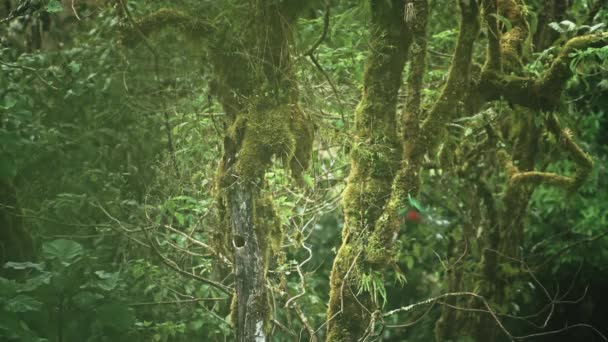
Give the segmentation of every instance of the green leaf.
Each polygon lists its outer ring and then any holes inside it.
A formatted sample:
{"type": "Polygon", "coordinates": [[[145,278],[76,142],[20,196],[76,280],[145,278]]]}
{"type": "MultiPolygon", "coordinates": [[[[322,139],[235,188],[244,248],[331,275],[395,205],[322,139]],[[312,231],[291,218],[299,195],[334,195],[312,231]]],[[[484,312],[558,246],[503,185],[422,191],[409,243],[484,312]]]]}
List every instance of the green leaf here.
{"type": "Polygon", "coordinates": [[[607,25],[604,23],[600,23],[595,25],[594,25],[589,28],[589,33],[592,33],[601,28],[605,27],[607,25]]]}
{"type": "Polygon", "coordinates": [[[512,25],[510,21],[505,17],[496,13],[492,13],[491,16],[493,16],[500,22],[504,25],[507,32],[512,30],[512,25]]]}
{"type": "Polygon", "coordinates": [[[8,300],[5,304],[5,310],[12,312],[20,312],[37,311],[41,309],[43,303],[27,295],[20,294],[8,300]]]}
{"type": "Polygon", "coordinates": [[[41,271],[43,270],[43,265],[38,263],[26,262],[6,262],[4,266],[4,268],[10,268],[18,270],[30,269],[31,268],[41,271]]]}
{"type": "Polygon", "coordinates": [[[50,0],[47,6],[46,11],[50,13],[55,13],[63,11],[63,7],[60,1],[58,0],[50,0]]]}
{"type": "Polygon", "coordinates": [[[566,29],[568,32],[573,31],[577,29],[577,25],[571,21],[567,20],[563,20],[565,21],[561,21],[560,24],[561,26],[566,27],[566,29]]]}
{"type": "Polygon", "coordinates": [[[68,64],[68,67],[73,74],[77,73],[81,70],[81,66],[80,64],[73,61],[68,64]]]}
{"type": "Polygon", "coordinates": [[[103,271],[96,271],[95,274],[99,276],[100,280],[101,278],[103,280],[94,283],[101,289],[106,291],[110,291],[114,289],[118,285],[119,281],[119,272],[111,273],[103,271]]]}
{"type": "Polygon", "coordinates": [[[27,279],[24,284],[19,287],[19,292],[27,292],[35,290],[39,287],[43,285],[49,285],[52,277],[52,274],[49,272],[45,272],[43,273],[38,275],[27,279]]]}
{"type": "Polygon", "coordinates": [[[414,264],[414,259],[413,257],[408,255],[408,256],[405,257],[405,261],[408,269],[411,270],[413,270],[414,264]]]}
{"type": "Polygon", "coordinates": [[[69,266],[78,260],[84,253],[83,247],[78,243],[74,241],[70,240],[63,239],[59,239],[44,244],[42,250],[44,257],[51,260],[57,260],[65,266],[69,266]]]}
{"type": "Polygon", "coordinates": [[[550,23],[548,24],[551,28],[560,33],[570,32],[575,31],[580,28],[576,26],[576,24],[568,20],[564,20],[559,23],[555,22],[550,23]]]}
{"type": "Polygon", "coordinates": [[[7,96],[6,96],[4,100],[4,104],[0,105],[0,107],[6,109],[6,110],[10,109],[16,105],[18,101],[19,100],[15,97],[9,95],[7,96]]]}
{"type": "Polygon", "coordinates": [[[173,213],[173,214],[177,220],[179,224],[180,225],[184,225],[185,221],[185,219],[184,215],[177,211],[173,213]]]}
{"type": "Polygon", "coordinates": [[[564,33],[565,31],[560,25],[560,24],[556,22],[552,22],[547,25],[550,27],[554,30],[560,33],[564,33]]]}
{"type": "Polygon", "coordinates": [[[314,186],[314,178],[309,175],[305,174],[303,177],[304,182],[307,187],[309,188],[313,188],[314,186]]]}

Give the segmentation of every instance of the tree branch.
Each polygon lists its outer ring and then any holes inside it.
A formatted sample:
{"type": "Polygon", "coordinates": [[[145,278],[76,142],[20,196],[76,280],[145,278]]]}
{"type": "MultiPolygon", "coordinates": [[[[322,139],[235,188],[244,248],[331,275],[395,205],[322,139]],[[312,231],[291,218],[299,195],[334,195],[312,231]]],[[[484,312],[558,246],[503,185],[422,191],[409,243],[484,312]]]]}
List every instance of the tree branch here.
{"type": "Polygon", "coordinates": [[[511,103],[520,105],[532,109],[549,111],[557,107],[561,94],[566,83],[574,73],[570,68],[570,62],[573,58],[572,53],[578,50],[596,47],[602,47],[608,45],[608,32],[586,35],[573,38],[566,43],[559,54],[553,61],[550,67],[541,79],[508,75],[492,70],[485,70],[477,86],[477,90],[474,95],[481,94],[485,101],[492,101],[502,97],[511,103]]]}

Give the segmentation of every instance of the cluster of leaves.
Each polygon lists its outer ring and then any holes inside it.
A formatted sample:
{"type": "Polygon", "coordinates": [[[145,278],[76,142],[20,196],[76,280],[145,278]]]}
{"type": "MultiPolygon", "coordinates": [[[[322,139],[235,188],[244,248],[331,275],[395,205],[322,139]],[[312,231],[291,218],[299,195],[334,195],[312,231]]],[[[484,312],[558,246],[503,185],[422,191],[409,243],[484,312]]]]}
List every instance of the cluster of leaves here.
{"type": "MultiPolygon", "coordinates": [[[[159,256],[148,248],[147,231],[163,256],[197,275],[230,279],[230,270],[189,239],[211,244],[213,231],[218,227],[213,189],[215,171],[219,160],[224,115],[207,93],[209,85],[206,58],[200,47],[170,30],[150,37],[160,53],[158,75],[150,52],[142,47],[127,51],[117,47],[121,16],[117,9],[107,8],[79,14],[86,19],[72,32],[73,22],[58,23],[54,36],[56,48],[29,53],[8,48],[0,50],[0,177],[15,183],[26,224],[41,247],[38,262],[9,262],[4,269],[17,275],[18,281],[0,277],[0,337],[5,339],[54,340],[60,333],[65,341],[87,336],[91,341],[128,339],[162,341],[230,339],[229,300],[204,284],[179,276],[161,265],[159,256]],[[82,243],[57,238],[61,236],[83,237],[82,243]],[[174,150],[167,149],[169,132],[174,150]],[[196,300],[204,298],[221,298],[210,302],[196,300]]],[[[301,246],[314,246],[310,260],[301,269],[306,279],[306,295],[298,299],[315,328],[325,323],[329,273],[342,226],[339,199],[348,170],[354,107],[358,101],[368,41],[365,19],[370,10],[356,1],[338,1],[332,8],[332,21],[326,38],[313,53],[321,68],[302,55],[297,75],[304,109],[315,119],[316,137],[312,168],[305,177],[306,189],[297,188],[281,168],[269,170],[266,180],[287,235],[280,260],[270,267],[269,287],[291,296],[303,291],[297,267],[310,256],[301,246]]],[[[606,240],[594,240],[595,250],[583,244],[569,248],[572,241],[595,237],[608,225],[605,208],[607,183],[606,116],[606,75],[588,68],[590,60],[606,64],[608,49],[600,48],[575,52],[570,67],[577,72],[567,91],[566,123],[596,160],[596,168],[580,192],[565,202],[561,191],[542,187],[536,192],[530,206],[529,237],[522,248],[542,256],[560,256],[539,277],[550,279],[585,262],[585,279],[593,278],[592,271],[606,273],[606,240]]],[[[397,267],[390,275],[371,272],[363,276],[358,291],[368,291],[385,308],[401,307],[436,294],[446,287],[444,277],[455,241],[463,239],[459,226],[467,203],[458,192],[468,185],[452,173],[424,172],[425,184],[438,184],[403,206],[421,211],[430,219],[406,227],[397,244],[397,267]]],[[[438,98],[457,35],[454,2],[433,1],[431,5],[435,18],[429,25],[429,65],[423,93],[428,104],[438,98]]],[[[298,51],[306,51],[319,37],[325,24],[322,5],[298,22],[298,51]]],[[[474,140],[485,123],[500,117],[498,105],[484,115],[461,119],[452,126],[464,146],[474,140]]],[[[421,341],[431,340],[436,309],[411,331],[386,330],[385,339],[421,341]]],[[[512,305],[503,311],[523,312],[538,305],[531,282],[519,282],[510,289],[521,294],[517,309],[512,305]]],[[[566,21],[549,25],[566,39],[575,33],[603,31],[603,24],[580,24],[566,21]]],[[[532,75],[542,75],[556,48],[541,52],[524,67],[532,75]]],[[[135,17],[168,3],[128,1],[135,17]]],[[[574,167],[568,160],[550,164],[546,170],[568,174],[574,167]]],[[[287,312],[278,310],[272,318],[302,328],[287,312]]],[[[59,1],[52,0],[46,10],[54,14],[62,8],[59,1]]],[[[291,340],[277,328],[274,340],[291,340]]],[[[202,6],[199,1],[184,2],[189,9],[202,6]]],[[[217,3],[218,18],[223,17],[224,4],[217,3]]],[[[461,266],[472,273],[475,265],[461,266]]],[[[396,317],[387,323],[399,323],[396,317]]]]}
{"type": "Polygon", "coordinates": [[[128,340],[128,332],[136,321],[133,310],[124,303],[123,296],[125,285],[121,280],[120,272],[108,272],[100,268],[108,265],[101,265],[92,257],[86,254],[82,245],[72,240],[59,239],[48,242],[42,246],[41,259],[40,263],[24,262],[7,262],[4,267],[14,272],[27,274],[26,281],[20,282],[0,277],[0,313],[3,318],[0,324],[0,337],[7,340],[17,339],[30,341],[67,340],[78,339],[82,336],[88,336],[90,341],[100,341],[108,337],[118,341],[128,340]]]}

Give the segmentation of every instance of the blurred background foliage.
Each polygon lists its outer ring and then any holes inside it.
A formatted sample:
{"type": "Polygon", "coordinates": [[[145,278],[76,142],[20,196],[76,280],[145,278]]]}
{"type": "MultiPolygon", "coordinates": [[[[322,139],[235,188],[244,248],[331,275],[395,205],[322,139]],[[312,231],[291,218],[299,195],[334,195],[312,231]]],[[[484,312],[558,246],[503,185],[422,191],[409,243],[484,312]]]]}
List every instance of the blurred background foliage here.
{"type": "MultiPolygon", "coordinates": [[[[166,267],[167,260],[190,272],[230,284],[230,266],[192,240],[210,244],[218,227],[214,195],[215,173],[221,153],[223,113],[211,93],[212,81],[206,49],[172,29],[163,30],[149,39],[158,52],[158,69],[149,50],[142,46],[127,48],[121,43],[121,29],[128,24],[119,6],[113,1],[77,1],[73,11],[69,1],[28,1],[39,6],[0,26],[0,263],[0,340],[14,341],[231,341],[233,337],[229,321],[230,299],[223,293],[166,267]],[[150,250],[151,239],[158,250],[150,250]]],[[[299,300],[313,327],[320,328],[325,320],[329,274],[341,233],[340,197],[348,171],[354,108],[359,98],[368,41],[367,22],[370,10],[357,0],[333,1],[328,34],[314,54],[324,72],[303,56],[297,61],[302,106],[315,122],[315,149],[305,188],[297,188],[282,169],[270,170],[267,179],[287,233],[281,263],[271,265],[269,285],[296,295],[301,282],[294,267],[310,256],[302,244],[312,249],[311,258],[301,269],[306,275],[306,295],[299,300]]],[[[558,330],[568,323],[587,322],[608,333],[608,239],[604,238],[608,227],[608,72],[608,50],[604,48],[578,52],[575,76],[569,83],[560,109],[562,120],[596,163],[591,177],[579,192],[567,195],[555,188],[541,187],[534,193],[528,213],[524,249],[537,277],[550,293],[572,287],[565,301],[584,300],[559,306],[550,327],[558,330]]],[[[425,187],[420,200],[434,218],[409,228],[399,241],[399,272],[384,281],[387,310],[411,304],[446,291],[443,262],[455,240],[461,237],[459,226],[463,219],[467,183],[452,174],[430,169],[423,174],[425,187]]],[[[425,101],[432,103],[444,81],[457,34],[456,2],[432,1],[429,28],[428,72],[425,77],[425,101]]],[[[129,0],[128,5],[135,19],[167,5],[220,22],[238,1],[155,1],[129,0]]],[[[594,13],[595,0],[574,1],[564,22],[551,25],[557,43],[608,21],[608,11],[603,7],[594,13]]],[[[314,1],[298,24],[295,50],[304,53],[323,32],[324,3],[314,1]]],[[[386,328],[382,336],[386,341],[428,341],[433,339],[433,328],[440,311],[436,308],[414,326],[386,328]]],[[[530,281],[519,281],[509,285],[519,300],[505,310],[516,315],[538,311],[547,301],[540,289],[530,281]]],[[[273,341],[294,341],[303,328],[293,313],[276,309],[273,341]]],[[[553,161],[560,152],[548,146],[542,162],[548,171],[570,172],[574,166],[569,160],[553,161]]],[[[528,73],[541,74],[554,47],[532,54],[525,64],[528,73]]],[[[577,330],[547,337],[538,341],[593,341],[598,335],[577,330]]],[[[5,1],[0,17],[6,18],[26,1],[5,1]]],[[[528,1],[530,18],[539,16],[540,0],[528,1]]],[[[483,38],[475,50],[478,60],[483,60],[483,38]]],[[[405,323],[392,316],[389,326],[405,323]]],[[[517,332],[526,330],[515,324],[511,328],[517,332]]]]}

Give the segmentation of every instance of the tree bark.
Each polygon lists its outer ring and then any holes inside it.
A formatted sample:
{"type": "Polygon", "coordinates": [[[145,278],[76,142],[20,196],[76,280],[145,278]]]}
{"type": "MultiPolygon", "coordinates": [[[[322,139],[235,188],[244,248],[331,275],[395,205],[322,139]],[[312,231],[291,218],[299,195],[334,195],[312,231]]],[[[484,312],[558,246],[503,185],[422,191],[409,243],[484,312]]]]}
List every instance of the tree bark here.
{"type": "Polygon", "coordinates": [[[267,320],[266,314],[268,304],[265,283],[266,262],[256,233],[256,229],[254,221],[255,199],[257,195],[254,187],[246,184],[241,184],[230,189],[230,214],[232,230],[232,241],[234,249],[235,296],[236,296],[234,311],[233,315],[237,341],[266,341],[265,327],[267,320]]]}
{"type": "Polygon", "coordinates": [[[366,241],[382,211],[390,194],[392,182],[400,161],[401,148],[396,129],[396,117],[397,95],[401,84],[403,71],[411,38],[406,29],[404,18],[405,1],[395,0],[389,2],[383,1],[371,1],[372,16],[371,21],[372,40],[364,76],[362,97],[355,114],[356,134],[351,154],[351,170],[343,196],[344,224],[342,235],[342,244],[335,258],[330,278],[330,297],[327,317],[328,323],[327,341],[357,341],[364,334],[370,318],[370,312],[375,305],[369,293],[363,293],[359,296],[361,274],[365,271],[365,261],[367,257],[364,252],[366,241]]]}
{"type": "Polygon", "coordinates": [[[232,36],[233,27],[227,27],[218,35],[219,39],[211,52],[216,76],[215,93],[228,116],[225,125],[224,154],[218,170],[217,184],[220,218],[224,228],[215,235],[220,249],[233,249],[235,289],[232,305],[232,317],[237,341],[264,341],[268,339],[272,309],[269,302],[266,276],[270,256],[279,254],[282,243],[283,231],[270,195],[265,189],[264,177],[266,172],[273,164],[273,158],[283,160],[283,165],[290,168],[293,178],[299,179],[308,166],[312,145],[312,122],[298,104],[298,94],[295,71],[291,54],[295,20],[306,2],[261,0],[254,0],[244,7],[247,11],[239,13],[239,19],[248,23],[237,36],[232,36]],[[231,50],[239,46],[237,54],[231,50]]]}

